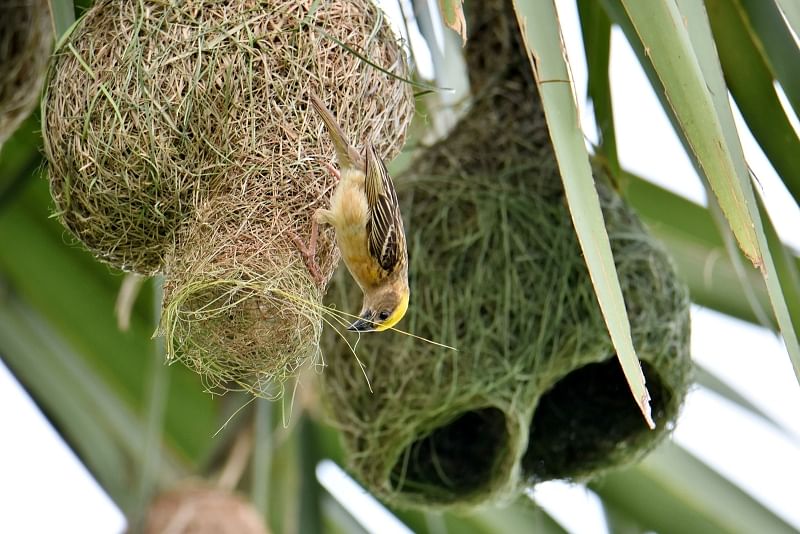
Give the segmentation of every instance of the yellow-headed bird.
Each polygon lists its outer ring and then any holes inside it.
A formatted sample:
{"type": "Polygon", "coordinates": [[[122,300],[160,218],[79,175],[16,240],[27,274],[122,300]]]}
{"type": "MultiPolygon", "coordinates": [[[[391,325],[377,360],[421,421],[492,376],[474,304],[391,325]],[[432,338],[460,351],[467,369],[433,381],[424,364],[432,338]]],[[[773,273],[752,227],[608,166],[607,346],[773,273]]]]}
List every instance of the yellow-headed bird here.
{"type": "Polygon", "coordinates": [[[363,158],[348,142],[343,131],[331,113],[316,96],[310,95],[311,104],[322,119],[334,145],[339,166],[339,182],[331,196],[330,209],[319,209],[315,212],[310,246],[306,247],[295,238],[311,272],[318,277],[318,272],[314,259],[317,224],[328,224],[334,227],[338,245],[347,268],[363,292],[363,303],[358,320],[349,326],[349,330],[363,332],[387,330],[398,323],[406,313],[409,304],[408,259],[404,229],[395,188],[385,165],[372,143],[368,143],[363,158]]]}

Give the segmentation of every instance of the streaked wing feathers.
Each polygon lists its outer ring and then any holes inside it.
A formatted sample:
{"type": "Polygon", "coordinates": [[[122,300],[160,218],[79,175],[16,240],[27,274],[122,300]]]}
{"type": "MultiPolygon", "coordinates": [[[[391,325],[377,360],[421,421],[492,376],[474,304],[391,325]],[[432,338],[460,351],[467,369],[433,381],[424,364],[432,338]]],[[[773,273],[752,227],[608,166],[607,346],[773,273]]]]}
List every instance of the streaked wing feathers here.
{"type": "Polygon", "coordinates": [[[367,225],[369,252],[378,262],[382,269],[390,273],[400,267],[405,259],[405,237],[398,199],[393,183],[384,163],[371,144],[367,148],[365,189],[370,215],[367,225]]]}

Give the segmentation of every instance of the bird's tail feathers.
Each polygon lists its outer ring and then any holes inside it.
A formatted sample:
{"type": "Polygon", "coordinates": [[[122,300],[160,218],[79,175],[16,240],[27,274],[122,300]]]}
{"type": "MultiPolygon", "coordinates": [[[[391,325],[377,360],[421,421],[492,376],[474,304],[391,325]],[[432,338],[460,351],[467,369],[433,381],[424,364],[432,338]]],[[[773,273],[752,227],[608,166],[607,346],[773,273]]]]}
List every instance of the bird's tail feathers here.
{"type": "Polygon", "coordinates": [[[357,168],[363,166],[359,164],[362,156],[352,146],[348,141],[345,133],[331,112],[319,98],[315,94],[310,94],[310,101],[313,107],[322,120],[334,145],[339,166],[343,168],[357,168]]]}

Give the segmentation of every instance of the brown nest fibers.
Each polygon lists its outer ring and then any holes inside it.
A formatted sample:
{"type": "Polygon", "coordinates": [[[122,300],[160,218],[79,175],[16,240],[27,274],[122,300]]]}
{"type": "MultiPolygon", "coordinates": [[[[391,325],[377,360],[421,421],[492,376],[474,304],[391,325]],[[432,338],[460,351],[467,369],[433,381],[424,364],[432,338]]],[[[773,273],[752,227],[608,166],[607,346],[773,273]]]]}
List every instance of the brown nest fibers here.
{"type": "Polygon", "coordinates": [[[404,76],[404,59],[400,47],[375,6],[368,0],[324,2],[312,13],[313,0],[216,2],[212,0],[177,3],[103,0],[87,12],[56,53],[49,74],[43,105],[45,149],[49,165],[52,194],[61,220],[74,236],[101,259],[116,267],[149,275],[162,271],[165,258],[173,250],[179,229],[192,223],[197,207],[206,199],[231,191],[254,197],[259,192],[244,190],[256,175],[277,185],[292,180],[297,191],[324,177],[319,164],[322,155],[329,155],[327,141],[320,142],[321,124],[307,111],[306,95],[313,91],[327,101],[355,143],[372,138],[389,158],[399,150],[412,109],[409,86],[363,61],[404,76]]]}
{"type": "Polygon", "coordinates": [[[191,481],[157,495],[149,505],[143,532],[149,534],[265,534],[269,532],[259,511],[248,501],[243,496],[209,486],[200,482],[191,481]]]}

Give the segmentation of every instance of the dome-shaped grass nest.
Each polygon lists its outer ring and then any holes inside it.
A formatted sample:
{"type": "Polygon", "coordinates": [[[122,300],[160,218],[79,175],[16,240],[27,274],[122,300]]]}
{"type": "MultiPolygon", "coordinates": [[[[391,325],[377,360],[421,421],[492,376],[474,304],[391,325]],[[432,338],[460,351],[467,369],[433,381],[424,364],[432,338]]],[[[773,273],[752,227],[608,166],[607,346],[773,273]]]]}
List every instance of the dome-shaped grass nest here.
{"type": "MultiPolygon", "coordinates": [[[[312,0],[252,0],[179,2],[102,0],[95,3],[60,47],[50,69],[43,104],[43,129],[52,193],[60,219],[75,237],[102,260],[118,268],[150,275],[164,270],[165,259],[174,251],[179,234],[195,221],[197,209],[207,200],[228,193],[250,198],[275,189],[285,195],[288,181],[298,193],[314,181],[332,182],[319,163],[331,153],[319,121],[307,107],[307,95],[313,92],[325,100],[356,144],[373,139],[387,158],[398,153],[413,106],[410,87],[361,59],[404,77],[404,55],[377,8],[368,0],[316,2],[312,0]]],[[[292,220],[284,225],[302,232],[304,220],[292,220]]]]}
{"type": "Polygon", "coordinates": [[[599,308],[557,176],[537,177],[538,169],[515,169],[490,178],[473,176],[420,178],[399,185],[399,192],[413,201],[405,216],[414,223],[409,238],[413,298],[404,328],[417,335],[459,348],[455,352],[394,333],[363,337],[356,349],[370,383],[346,346],[329,350],[323,384],[332,419],[341,430],[352,470],[371,491],[395,505],[435,508],[468,507],[497,501],[515,494],[524,484],[551,478],[581,479],[637,459],[663,436],[676,415],[688,381],[688,297],[663,250],[654,243],[632,211],[605,185],[600,184],[601,200],[637,348],[647,377],[657,429],[651,432],[644,423],[622,375],[599,308]]]}
{"type": "MultiPolygon", "coordinates": [[[[399,153],[414,106],[404,53],[382,15],[370,0],[302,1],[268,1],[128,2],[103,0],[88,11],[59,50],[50,72],[44,105],[45,149],[50,165],[51,190],[62,222],[85,246],[111,265],[145,274],[166,273],[163,327],[170,357],[182,360],[202,374],[210,390],[245,389],[265,397],[281,392],[268,386],[292,376],[303,363],[318,361],[322,288],[311,279],[291,236],[308,242],[313,211],[326,205],[336,180],[324,165],[333,159],[333,148],[322,123],[307,103],[311,93],[326,101],[355,147],[372,140],[387,161],[399,153]]],[[[339,261],[331,229],[322,231],[316,248],[324,286],[339,261]]]]}
{"type": "Polygon", "coordinates": [[[53,44],[52,28],[47,0],[5,0],[0,6],[0,147],[29,114],[36,107],[53,44]]]}
{"type": "Polygon", "coordinates": [[[157,495],[150,504],[147,511],[145,524],[142,531],[147,534],[267,534],[268,530],[258,510],[242,496],[195,481],[190,481],[157,495]]]}

